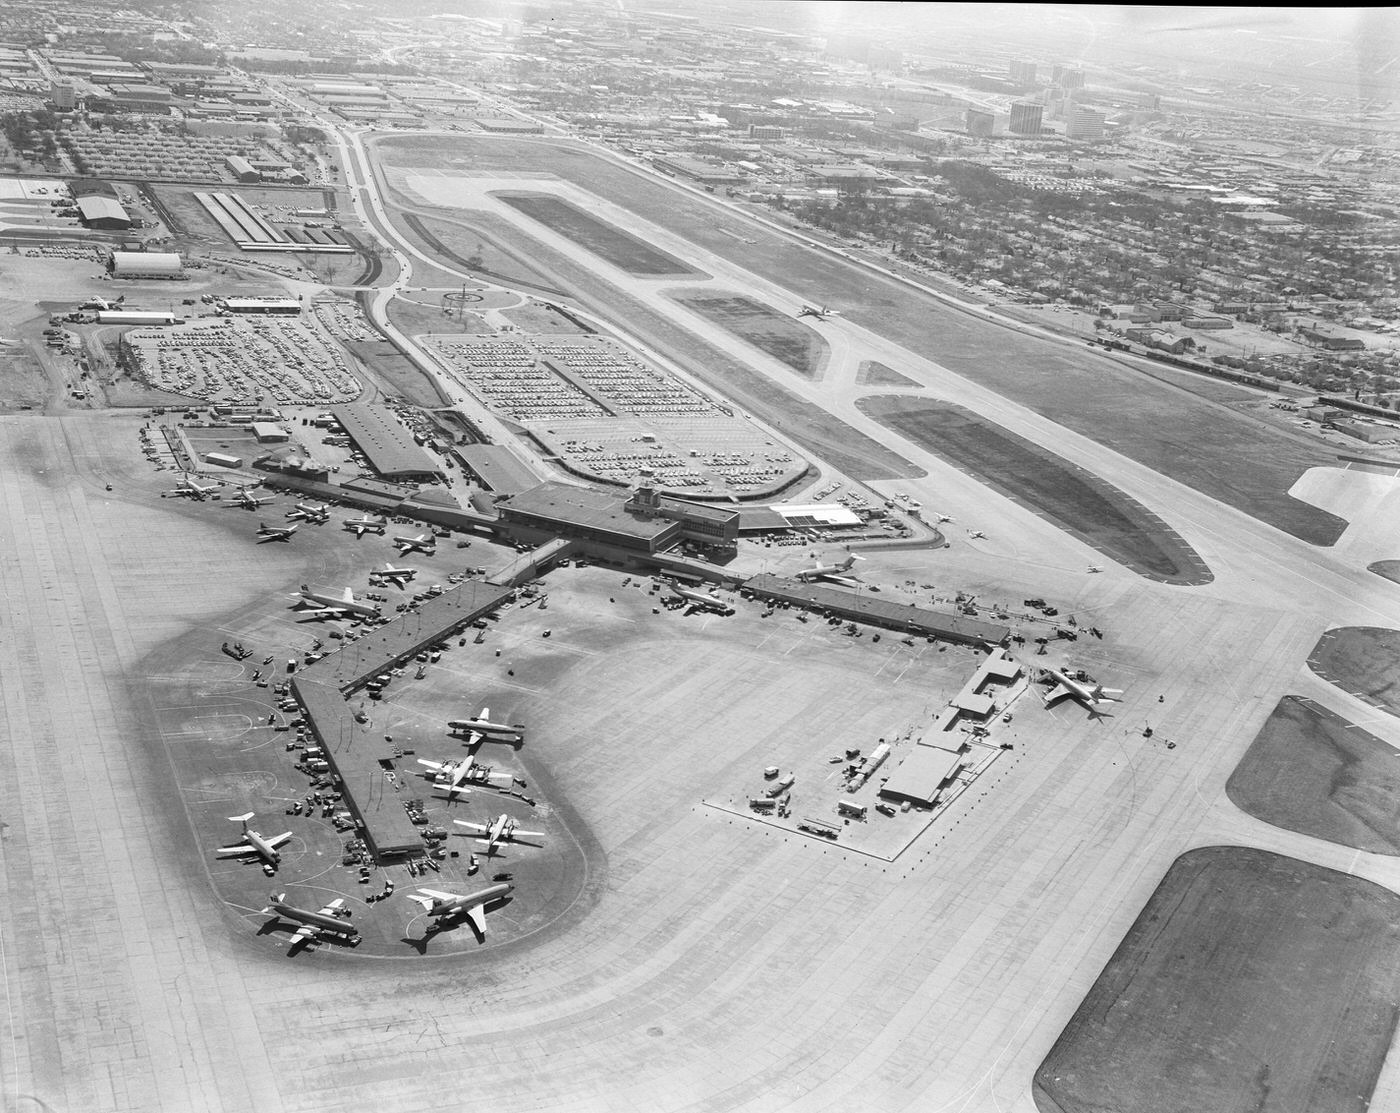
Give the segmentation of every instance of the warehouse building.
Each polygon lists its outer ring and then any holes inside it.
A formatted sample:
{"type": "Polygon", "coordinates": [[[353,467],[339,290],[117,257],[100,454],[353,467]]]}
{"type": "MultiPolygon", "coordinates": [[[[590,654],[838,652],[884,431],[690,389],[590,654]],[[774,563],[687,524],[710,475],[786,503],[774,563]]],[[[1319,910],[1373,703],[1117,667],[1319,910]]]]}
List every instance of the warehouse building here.
{"type": "Polygon", "coordinates": [[[95,194],[76,197],[76,203],[79,213],[79,218],[83,225],[94,230],[110,230],[117,231],[129,229],[132,225],[131,219],[121,204],[116,199],[95,194]]]}
{"type": "Polygon", "coordinates": [[[332,407],[333,415],[356,446],[367,457],[375,473],[388,479],[426,480],[443,477],[443,468],[414,441],[410,432],[388,408],[360,403],[332,407]]]}
{"type": "Polygon", "coordinates": [[[149,278],[178,279],[183,277],[183,263],[181,257],[174,253],[113,251],[108,269],[112,277],[140,279],[149,278]]]}
{"type": "Polygon", "coordinates": [[[225,163],[228,169],[240,183],[249,184],[258,183],[261,179],[261,174],[243,157],[236,155],[225,156],[225,163]]]}

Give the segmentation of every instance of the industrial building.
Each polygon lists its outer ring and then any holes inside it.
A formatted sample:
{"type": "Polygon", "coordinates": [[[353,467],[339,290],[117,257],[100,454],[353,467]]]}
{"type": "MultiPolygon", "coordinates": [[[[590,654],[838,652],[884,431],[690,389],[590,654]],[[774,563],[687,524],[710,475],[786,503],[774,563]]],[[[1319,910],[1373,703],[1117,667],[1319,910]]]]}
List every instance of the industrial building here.
{"type": "Polygon", "coordinates": [[[113,278],[142,278],[178,279],[183,277],[183,263],[181,257],[174,253],[113,251],[108,269],[113,278]]]}
{"type": "Polygon", "coordinates": [[[84,226],[97,230],[110,230],[117,231],[129,229],[132,225],[132,220],[120,203],[113,198],[95,194],[77,196],[75,203],[79,211],[79,218],[84,226]]]}
{"type": "Polygon", "coordinates": [[[443,468],[415,442],[410,432],[388,408],[361,403],[334,406],[331,412],[358,449],[366,456],[375,472],[388,479],[424,480],[443,477],[443,468]]]}

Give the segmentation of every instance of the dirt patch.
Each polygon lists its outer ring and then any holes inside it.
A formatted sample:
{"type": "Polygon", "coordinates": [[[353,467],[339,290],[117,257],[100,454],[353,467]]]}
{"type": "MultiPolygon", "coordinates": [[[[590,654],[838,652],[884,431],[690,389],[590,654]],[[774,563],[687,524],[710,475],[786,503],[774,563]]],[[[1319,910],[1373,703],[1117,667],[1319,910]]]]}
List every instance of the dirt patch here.
{"type": "Polygon", "coordinates": [[[1393,582],[1400,583],[1400,560],[1384,560],[1374,562],[1368,565],[1368,570],[1393,582]]]}
{"type": "Polygon", "coordinates": [[[1345,627],[1328,631],[1318,641],[1307,661],[1309,668],[1320,677],[1362,699],[1395,715],[1400,715],[1400,692],[1395,683],[1400,674],[1400,631],[1387,628],[1365,627],[1345,627]]]}
{"type": "Polygon", "coordinates": [[[913,387],[922,388],[920,384],[878,361],[867,360],[860,363],[857,373],[856,385],[913,387]]]}
{"type": "Polygon", "coordinates": [[[564,199],[547,194],[519,193],[496,191],[491,195],[557,233],[579,244],[613,265],[637,277],[683,276],[704,278],[709,276],[620,229],[585,212],[564,199]]]}
{"type": "Polygon", "coordinates": [[[390,341],[348,341],[345,346],[378,379],[413,405],[432,408],[449,404],[426,375],[390,341]]]}
{"type": "Polygon", "coordinates": [[[1311,700],[1296,696],[1283,697],[1227,781],[1226,794],[1242,811],[1271,825],[1360,850],[1389,855],[1400,855],[1400,751],[1311,700]]]}
{"type": "Polygon", "coordinates": [[[857,403],[863,411],[1110,557],[1148,578],[1179,584],[1201,584],[1213,578],[1205,563],[1169,526],[1136,500],[1091,473],[953,403],[888,395],[863,398],[857,403]]]}
{"type": "Polygon", "coordinates": [[[1400,897],[1369,881],[1266,851],[1235,847],[1210,847],[1187,852],[1174,863],[1033,1077],[1033,1096],[1042,1113],[1234,1111],[1365,1113],[1394,1032],[1400,980],[1400,897]]]}
{"type": "Polygon", "coordinates": [[[737,293],[715,291],[683,290],[670,294],[674,299],[749,344],[768,354],[805,379],[818,379],[830,349],[823,338],[803,325],[756,299],[737,293]]]}

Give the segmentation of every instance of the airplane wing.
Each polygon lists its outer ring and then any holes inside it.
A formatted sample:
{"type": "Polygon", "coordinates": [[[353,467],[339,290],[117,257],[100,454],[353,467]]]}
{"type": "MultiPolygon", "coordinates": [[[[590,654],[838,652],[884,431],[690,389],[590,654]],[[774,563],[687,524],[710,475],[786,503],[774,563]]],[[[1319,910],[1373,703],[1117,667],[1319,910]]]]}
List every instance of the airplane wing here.
{"type": "Polygon", "coordinates": [[[234,857],[241,857],[258,853],[255,847],[248,845],[221,847],[216,850],[216,855],[221,858],[234,857]]]}
{"type": "Polygon", "coordinates": [[[1066,697],[1072,697],[1077,694],[1070,688],[1063,684],[1058,684],[1055,688],[1043,696],[1044,702],[1048,705],[1066,697]]]}
{"type": "Polygon", "coordinates": [[[474,754],[486,736],[482,732],[475,730],[468,731],[468,733],[463,744],[469,748],[469,754],[474,754]]]}
{"type": "Polygon", "coordinates": [[[310,924],[302,926],[289,937],[289,946],[301,940],[314,941],[319,941],[320,935],[320,929],[310,924]]]}
{"type": "Polygon", "coordinates": [[[418,892],[428,897],[443,901],[451,901],[459,899],[459,895],[441,891],[425,888],[420,888],[418,892]]]}
{"type": "Polygon", "coordinates": [[[483,905],[479,904],[466,910],[466,916],[478,932],[484,937],[486,933],[485,910],[483,905]]]}
{"type": "Polygon", "coordinates": [[[453,784],[436,784],[432,786],[432,791],[439,796],[449,800],[463,798],[471,794],[470,790],[462,786],[460,781],[453,784]]]}
{"type": "Polygon", "coordinates": [[[488,826],[473,823],[461,820],[454,820],[453,822],[470,830],[477,833],[477,837],[484,837],[488,834],[489,830],[488,826]]]}
{"type": "Polygon", "coordinates": [[[269,846],[275,849],[280,847],[292,837],[292,832],[288,831],[266,840],[269,846]]]}
{"type": "Polygon", "coordinates": [[[312,614],[341,615],[347,613],[346,608],[337,606],[325,605],[315,607],[305,608],[306,613],[312,614]]]}
{"type": "Polygon", "coordinates": [[[545,833],[522,830],[517,828],[512,831],[511,836],[512,839],[528,838],[536,838],[541,839],[545,838],[545,833]]]}
{"type": "Polygon", "coordinates": [[[445,771],[447,767],[446,763],[437,762],[425,759],[417,759],[418,763],[431,769],[435,772],[441,773],[445,771]]]}
{"type": "Polygon", "coordinates": [[[319,910],[319,913],[323,915],[334,915],[345,906],[345,902],[344,898],[335,898],[319,910]]]}

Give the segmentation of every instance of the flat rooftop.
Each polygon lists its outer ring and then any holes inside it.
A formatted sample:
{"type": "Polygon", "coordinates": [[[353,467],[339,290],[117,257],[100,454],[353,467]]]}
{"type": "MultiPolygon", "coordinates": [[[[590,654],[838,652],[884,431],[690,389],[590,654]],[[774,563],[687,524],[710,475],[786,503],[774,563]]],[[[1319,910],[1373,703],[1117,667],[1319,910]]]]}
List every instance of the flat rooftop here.
{"type": "Polygon", "coordinates": [[[386,779],[381,761],[395,758],[392,745],[378,735],[371,735],[356,721],[347,697],[372,677],[398,665],[501,605],[511,595],[512,589],[472,579],[372,630],[300,671],[292,680],[292,689],[342,789],[346,805],[359,824],[376,860],[418,854],[425,849],[420,833],[403,808],[404,798],[386,779]]]}
{"type": "Polygon", "coordinates": [[[416,443],[409,431],[388,408],[360,403],[333,406],[331,411],[357,446],[366,456],[377,473],[387,477],[441,474],[442,467],[416,443]]]}
{"type": "Polygon", "coordinates": [[[487,444],[469,444],[456,447],[454,452],[488,490],[500,494],[516,494],[536,486],[538,478],[504,446],[487,444]]]}
{"type": "Polygon", "coordinates": [[[913,604],[899,603],[866,593],[859,593],[841,588],[809,583],[765,573],[749,579],[742,585],[744,589],[769,598],[826,610],[847,619],[873,623],[904,631],[968,644],[983,643],[997,645],[1009,636],[1010,627],[960,615],[936,611],[913,604]]]}
{"type": "Polygon", "coordinates": [[[673,522],[663,519],[643,519],[624,510],[627,493],[590,489],[557,482],[545,482],[497,503],[502,516],[521,515],[541,520],[632,537],[649,542],[674,528],[673,522]]]}
{"type": "Polygon", "coordinates": [[[935,747],[915,746],[879,790],[879,795],[930,805],[934,802],[941,788],[955,777],[965,760],[962,756],[935,747]]]}

